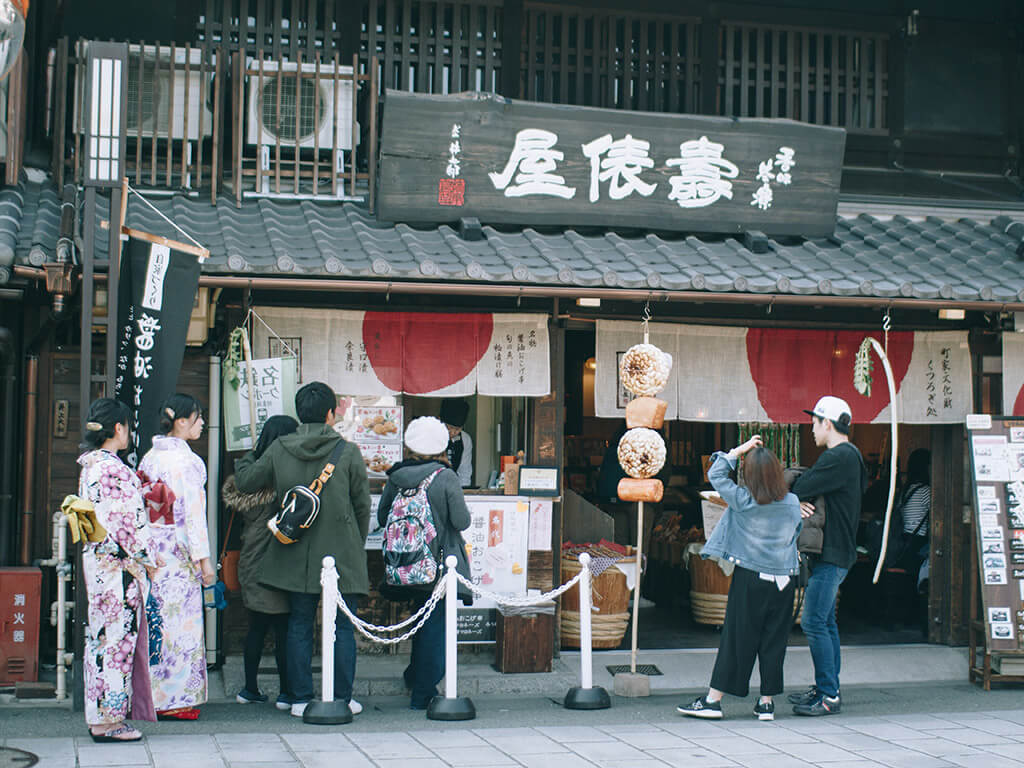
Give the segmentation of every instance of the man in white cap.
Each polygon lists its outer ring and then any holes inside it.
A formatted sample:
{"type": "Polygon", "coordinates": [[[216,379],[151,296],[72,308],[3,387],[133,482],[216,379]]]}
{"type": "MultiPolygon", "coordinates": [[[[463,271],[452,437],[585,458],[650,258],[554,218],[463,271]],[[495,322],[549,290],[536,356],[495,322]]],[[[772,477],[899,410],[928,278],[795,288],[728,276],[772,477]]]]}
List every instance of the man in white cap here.
{"type": "Polygon", "coordinates": [[[835,614],[838,589],[856,559],[856,534],[861,512],[861,500],[867,485],[867,472],[861,453],[849,440],[852,412],[847,402],[835,396],[823,396],[812,410],[804,411],[812,416],[812,433],[817,446],[826,448],[813,467],[798,478],[791,490],[801,501],[801,513],[806,518],[814,513],[810,500],[823,495],[825,500],[825,516],[822,552],[814,561],[804,596],[801,624],[809,645],[814,666],[815,682],[807,691],[789,696],[795,714],[809,716],[839,714],[842,700],[839,691],[840,643],[835,614]]]}

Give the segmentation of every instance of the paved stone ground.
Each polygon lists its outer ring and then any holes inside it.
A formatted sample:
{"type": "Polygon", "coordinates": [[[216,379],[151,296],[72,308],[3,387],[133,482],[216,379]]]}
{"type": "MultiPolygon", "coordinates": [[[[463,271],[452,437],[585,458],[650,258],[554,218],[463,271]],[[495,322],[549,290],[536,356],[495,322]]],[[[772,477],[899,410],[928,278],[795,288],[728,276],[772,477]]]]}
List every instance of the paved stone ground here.
{"type": "Polygon", "coordinates": [[[726,699],[724,721],[712,722],[680,718],[673,709],[686,694],[661,695],[641,700],[613,698],[613,708],[598,712],[568,712],[554,698],[477,698],[478,719],[464,723],[434,723],[405,708],[405,699],[384,696],[365,701],[366,709],[350,726],[310,727],[269,707],[209,704],[199,722],[144,724],[145,741],[130,745],[95,745],[85,736],[80,714],[57,707],[4,710],[0,730],[5,746],[24,749],[40,756],[39,768],[110,766],[214,768],[276,766],[292,768],[420,768],[508,766],[531,768],[619,768],[675,766],[774,768],[816,766],[823,768],[930,768],[938,766],[994,767],[1024,765],[1024,701],[1019,688],[985,693],[967,684],[845,689],[843,715],[814,719],[794,717],[782,706],[774,723],[758,723],[750,713],[755,699],[726,699]]]}

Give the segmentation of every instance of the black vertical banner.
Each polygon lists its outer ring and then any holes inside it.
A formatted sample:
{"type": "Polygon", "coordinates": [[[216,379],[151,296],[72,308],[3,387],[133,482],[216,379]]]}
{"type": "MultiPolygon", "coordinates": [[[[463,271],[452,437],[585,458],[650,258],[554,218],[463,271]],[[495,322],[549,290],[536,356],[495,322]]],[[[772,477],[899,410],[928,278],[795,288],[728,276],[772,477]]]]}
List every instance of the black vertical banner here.
{"type": "Polygon", "coordinates": [[[159,422],[158,410],[161,403],[175,391],[186,344],[187,330],[198,287],[200,268],[195,255],[172,251],[169,247],[132,238],[123,249],[119,287],[117,357],[115,396],[127,404],[132,412],[131,439],[127,461],[134,468],[148,449],[159,422]]]}

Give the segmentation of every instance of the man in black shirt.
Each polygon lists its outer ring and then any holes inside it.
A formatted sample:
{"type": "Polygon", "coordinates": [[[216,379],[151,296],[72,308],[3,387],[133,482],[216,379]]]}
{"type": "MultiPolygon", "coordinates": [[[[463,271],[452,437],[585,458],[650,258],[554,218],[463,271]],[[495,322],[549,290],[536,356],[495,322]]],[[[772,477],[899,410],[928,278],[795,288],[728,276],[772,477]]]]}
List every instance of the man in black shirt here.
{"type": "Polygon", "coordinates": [[[860,517],[862,496],[867,486],[867,471],[860,451],[848,440],[852,416],[850,406],[841,398],[826,396],[820,399],[812,411],[804,411],[812,416],[812,431],[816,445],[827,449],[809,470],[801,475],[791,489],[801,500],[801,513],[806,519],[815,510],[809,500],[824,494],[826,507],[822,553],[814,563],[804,596],[802,626],[810,648],[815,672],[815,683],[806,692],[790,696],[796,714],[814,716],[839,713],[841,706],[839,691],[840,643],[836,618],[836,603],[839,586],[856,560],[856,533],[860,517]]]}

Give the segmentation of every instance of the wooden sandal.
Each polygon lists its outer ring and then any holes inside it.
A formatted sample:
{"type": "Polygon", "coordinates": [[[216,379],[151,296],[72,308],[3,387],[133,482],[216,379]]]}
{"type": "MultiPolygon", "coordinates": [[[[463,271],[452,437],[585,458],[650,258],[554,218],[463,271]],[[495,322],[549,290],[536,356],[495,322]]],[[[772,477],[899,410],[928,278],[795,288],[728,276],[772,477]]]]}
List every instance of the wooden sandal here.
{"type": "Polygon", "coordinates": [[[91,728],[89,732],[93,742],[100,743],[136,742],[141,740],[143,736],[141,732],[130,726],[123,724],[120,726],[100,734],[93,733],[91,728]]]}

